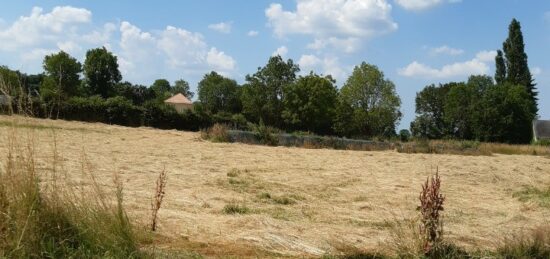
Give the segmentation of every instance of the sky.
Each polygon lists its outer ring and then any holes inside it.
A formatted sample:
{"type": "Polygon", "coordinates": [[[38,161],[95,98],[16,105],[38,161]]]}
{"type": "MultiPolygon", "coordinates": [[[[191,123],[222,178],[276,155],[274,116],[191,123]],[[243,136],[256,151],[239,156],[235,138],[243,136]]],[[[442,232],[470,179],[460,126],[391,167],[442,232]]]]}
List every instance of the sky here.
{"type": "Polygon", "coordinates": [[[507,36],[509,23],[514,17],[521,22],[529,65],[539,92],[539,116],[544,119],[550,119],[550,15],[550,0],[268,0],[137,1],[128,0],[108,1],[37,1],[20,0],[5,2],[0,10],[0,64],[27,73],[41,73],[43,56],[63,50],[83,62],[87,49],[104,46],[117,56],[124,81],[151,86],[155,79],[164,78],[172,82],[182,78],[189,82],[193,91],[204,74],[214,70],[243,84],[246,75],[254,73],[258,67],[265,65],[270,56],[278,54],[299,64],[303,75],[313,71],[319,74],[332,75],[340,88],[357,64],[365,62],[378,66],[395,85],[402,102],[403,117],[398,128],[408,128],[415,116],[414,101],[417,92],[427,85],[465,80],[472,74],[494,75],[494,56],[507,36]]]}

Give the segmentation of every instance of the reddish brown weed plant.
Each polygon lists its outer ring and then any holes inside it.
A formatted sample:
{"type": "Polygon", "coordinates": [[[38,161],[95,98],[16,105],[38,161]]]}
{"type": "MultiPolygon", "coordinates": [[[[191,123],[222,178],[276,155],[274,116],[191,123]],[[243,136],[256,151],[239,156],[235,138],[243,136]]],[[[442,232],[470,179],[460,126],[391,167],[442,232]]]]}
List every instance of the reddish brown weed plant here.
{"type": "Polygon", "coordinates": [[[441,213],[444,210],[443,205],[445,198],[440,192],[441,186],[441,180],[437,169],[435,176],[428,177],[426,181],[422,186],[422,190],[419,196],[420,204],[419,209],[421,213],[421,219],[420,232],[422,236],[424,253],[429,254],[431,250],[441,242],[443,233],[443,223],[441,213]]]}
{"type": "Polygon", "coordinates": [[[151,230],[156,231],[157,226],[158,212],[160,209],[165,193],[165,188],[167,181],[167,179],[166,170],[162,170],[156,182],[156,187],[154,196],[151,204],[152,214],[151,230]]]}

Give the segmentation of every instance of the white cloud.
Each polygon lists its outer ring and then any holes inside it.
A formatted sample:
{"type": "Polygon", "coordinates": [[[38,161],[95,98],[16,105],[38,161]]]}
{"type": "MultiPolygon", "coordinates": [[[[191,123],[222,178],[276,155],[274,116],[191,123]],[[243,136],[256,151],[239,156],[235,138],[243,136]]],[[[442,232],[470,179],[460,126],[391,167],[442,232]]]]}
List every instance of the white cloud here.
{"type": "Polygon", "coordinates": [[[321,62],[321,61],[317,56],[313,55],[302,55],[299,60],[298,63],[302,70],[310,70],[318,66],[321,62]]]}
{"type": "Polygon", "coordinates": [[[5,65],[29,73],[37,73],[42,71],[42,61],[45,55],[51,54],[63,50],[83,62],[86,50],[93,48],[104,46],[118,57],[119,67],[125,79],[136,83],[147,84],[159,77],[165,77],[169,79],[187,77],[191,80],[213,69],[230,76],[236,69],[236,61],[230,56],[207,43],[201,34],[172,26],[168,26],[162,30],[154,30],[146,31],[127,21],[114,23],[110,22],[97,26],[92,22],[92,12],[86,9],[67,6],[58,6],[48,12],[38,7],[34,7],[29,15],[20,17],[12,21],[2,21],[0,28],[0,57],[5,65]]]}
{"type": "Polygon", "coordinates": [[[425,10],[433,7],[445,2],[452,3],[458,3],[462,1],[463,0],[395,0],[395,2],[403,8],[408,10],[417,11],[425,10]]]}
{"type": "Polygon", "coordinates": [[[476,54],[476,59],[483,62],[494,62],[497,54],[497,52],[493,50],[494,51],[481,51],[476,54]]]}
{"type": "Polygon", "coordinates": [[[440,78],[453,78],[463,76],[482,74],[488,74],[490,69],[488,62],[493,61],[497,51],[481,51],[476,54],[476,57],[471,60],[463,62],[459,62],[447,65],[440,68],[433,68],[427,65],[415,61],[403,68],[399,69],[398,73],[403,76],[410,77],[431,78],[429,79],[440,78]]]}
{"type": "Polygon", "coordinates": [[[284,58],[285,58],[288,52],[288,48],[286,46],[282,46],[278,48],[272,53],[272,56],[276,56],[278,55],[284,58]]]}
{"type": "Polygon", "coordinates": [[[172,73],[176,73],[188,75],[196,75],[213,70],[226,74],[231,73],[236,67],[236,62],[232,57],[217,49],[208,45],[201,34],[172,26],[167,26],[163,31],[146,32],[124,20],[120,27],[121,37],[120,44],[120,67],[125,76],[141,81],[172,73]]]}
{"type": "Polygon", "coordinates": [[[351,52],[356,50],[359,42],[376,36],[394,31],[398,27],[391,17],[391,5],[385,0],[297,0],[296,11],[286,11],[281,4],[271,4],[265,11],[268,22],[276,36],[281,37],[296,34],[308,35],[313,37],[314,42],[308,46],[311,48],[319,49],[330,46],[340,50],[342,45],[352,43],[354,45],[350,48],[344,48],[345,51],[351,52]]]}
{"type": "Polygon", "coordinates": [[[196,65],[204,62],[207,50],[207,46],[201,34],[190,32],[184,29],[178,28],[171,26],[167,26],[160,36],[157,45],[159,50],[163,51],[166,55],[168,64],[173,68],[196,65]]]}
{"type": "Polygon", "coordinates": [[[219,22],[221,23],[213,24],[209,25],[208,28],[219,32],[222,33],[227,34],[231,33],[232,26],[232,22],[219,22]]]}
{"type": "Polygon", "coordinates": [[[117,31],[117,26],[113,23],[107,23],[103,26],[102,30],[95,30],[89,33],[82,36],[83,41],[94,45],[103,45],[107,44],[110,40],[113,33],[117,31]]]}
{"type": "Polygon", "coordinates": [[[453,48],[446,45],[444,45],[439,47],[431,49],[431,51],[430,51],[433,55],[437,55],[442,54],[454,56],[463,54],[465,50],[453,48]]]}
{"type": "Polygon", "coordinates": [[[58,49],[62,50],[70,54],[73,53],[77,53],[81,51],[82,51],[82,47],[77,43],[73,41],[66,41],[64,42],[58,42],[57,45],[58,49]]]}
{"type": "Polygon", "coordinates": [[[30,47],[47,44],[56,45],[61,38],[74,37],[76,32],[75,28],[77,25],[89,23],[91,22],[92,13],[88,10],[69,6],[59,6],[54,8],[48,13],[44,13],[42,8],[38,7],[34,7],[29,16],[21,16],[9,27],[0,31],[0,50],[11,51],[25,47],[30,47]]]}
{"type": "Polygon", "coordinates": [[[226,55],[224,52],[220,51],[213,47],[210,50],[207,54],[207,63],[213,68],[220,71],[230,71],[234,69],[235,69],[235,65],[236,63],[234,59],[230,56],[226,55]]]}
{"type": "Polygon", "coordinates": [[[37,48],[27,52],[26,52],[21,55],[21,59],[26,62],[41,62],[47,54],[48,55],[49,55],[56,52],[58,50],[56,49],[49,49],[37,48]]]}
{"type": "Polygon", "coordinates": [[[251,37],[254,37],[258,35],[259,33],[258,31],[252,30],[248,32],[247,35],[251,37]]]}
{"type": "Polygon", "coordinates": [[[309,74],[310,71],[312,71],[326,75],[330,75],[339,82],[343,82],[351,70],[351,67],[347,67],[342,65],[337,57],[326,56],[322,59],[314,55],[306,55],[301,56],[298,62],[299,66],[300,66],[302,75],[309,74]]]}

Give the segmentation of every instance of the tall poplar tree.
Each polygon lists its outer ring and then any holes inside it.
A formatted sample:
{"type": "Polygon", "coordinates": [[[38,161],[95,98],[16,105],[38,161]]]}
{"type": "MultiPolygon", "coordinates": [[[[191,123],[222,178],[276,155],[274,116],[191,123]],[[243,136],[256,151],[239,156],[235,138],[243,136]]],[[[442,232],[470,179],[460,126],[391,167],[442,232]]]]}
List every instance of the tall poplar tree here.
{"type": "MultiPolygon", "coordinates": [[[[508,37],[503,44],[503,48],[506,64],[505,70],[506,77],[505,81],[512,84],[524,86],[526,89],[532,101],[532,111],[535,115],[538,111],[537,102],[537,94],[534,81],[530,72],[528,65],[528,60],[527,55],[525,52],[525,46],[520,23],[514,18],[509,26],[509,33],[508,37]]],[[[497,56],[497,75],[500,76],[498,69],[502,69],[502,64],[499,64],[498,55],[497,56]]],[[[498,84],[499,78],[495,77],[498,84]]]]}

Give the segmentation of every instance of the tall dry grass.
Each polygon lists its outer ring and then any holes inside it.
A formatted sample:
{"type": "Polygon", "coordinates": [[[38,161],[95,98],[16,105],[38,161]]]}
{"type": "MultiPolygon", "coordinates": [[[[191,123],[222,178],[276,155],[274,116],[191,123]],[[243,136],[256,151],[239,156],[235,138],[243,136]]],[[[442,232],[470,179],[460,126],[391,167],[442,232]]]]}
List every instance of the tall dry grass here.
{"type": "MultiPolygon", "coordinates": [[[[63,172],[63,162],[56,145],[55,136],[52,144],[53,148],[50,158],[46,165],[37,166],[37,152],[34,144],[37,140],[33,130],[22,130],[13,126],[3,140],[7,145],[7,153],[0,159],[2,166],[0,170],[0,257],[13,258],[96,258],[100,257],[121,258],[138,258],[143,256],[139,251],[137,234],[128,218],[123,206],[123,187],[118,177],[114,176],[114,199],[108,199],[110,193],[102,189],[93,176],[93,172],[89,171],[85,161],[82,161],[83,174],[88,176],[92,185],[88,187],[76,187],[63,172]]],[[[13,120],[22,119],[15,116],[13,120]]]]}

